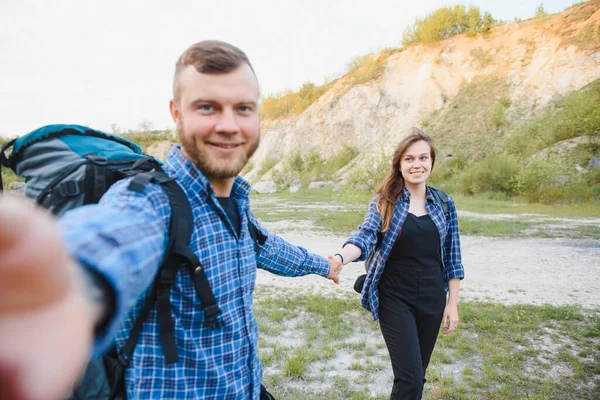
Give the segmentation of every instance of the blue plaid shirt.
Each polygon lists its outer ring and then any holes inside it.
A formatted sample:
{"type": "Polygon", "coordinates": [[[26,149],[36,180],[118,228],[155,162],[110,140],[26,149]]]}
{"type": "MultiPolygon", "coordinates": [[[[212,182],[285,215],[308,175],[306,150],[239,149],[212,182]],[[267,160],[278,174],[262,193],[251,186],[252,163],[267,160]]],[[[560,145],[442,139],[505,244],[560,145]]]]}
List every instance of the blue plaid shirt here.
{"type": "MultiPolygon", "coordinates": [[[[449,215],[447,221],[440,204],[436,202],[428,187],[427,189],[425,209],[437,228],[439,233],[445,281],[456,278],[464,279],[464,271],[461,260],[461,254],[457,212],[453,200],[448,196],[449,215]]],[[[400,232],[409,210],[410,192],[405,188],[396,205],[390,226],[385,234],[380,248],[374,256],[373,261],[366,277],[361,298],[361,305],[373,314],[374,320],[378,320],[379,310],[379,301],[378,284],[384,269],[386,261],[400,232]]],[[[381,227],[381,216],[376,207],[378,195],[370,203],[363,222],[358,228],[357,232],[347,240],[345,244],[352,244],[360,248],[362,253],[356,261],[364,261],[375,247],[377,240],[377,234],[381,227]]]]}
{"type": "MultiPolygon", "coordinates": [[[[258,329],[251,306],[257,267],[285,276],[299,276],[312,273],[324,276],[329,275],[329,263],[325,258],[308,252],[269,233],[257,223],[249,209],[249,185],[241,177],[236,178],[231,196],[237,204],[242,228],[239,238],[217,199],[208,180],[181,152],[177,146],[170,151],[164,170],[175,178],[189,199],[194,218],[194,228],[190,246],[203,266],[219,306],[224,327],[216,331],[205,327],[201,305],[188,271],[181,269],[170,293],[179,361],[166,366],[160,343],[156,307],[151,312],[142,330],[126,376],[127,399],[259,399],[262,370],[257,350],[258,329]],[[248,217],[268,237],[258,258],[247,225],[248,217]]],[[[95,270],[105,278],[116,294],[116,312],[105,331],[97,339],[94,353],[98,354],[116,340],[117,347],[123,347],[135,319],[142,307],[165,253],[171,206],[166,195],[158,185],[149,185],[142,194],[127,190],[127,180],[114,184],[98,205],[83,206],[68,213],[61,219],[61,227],[66,245],[73,256],[83,265],[95,270]]]]}

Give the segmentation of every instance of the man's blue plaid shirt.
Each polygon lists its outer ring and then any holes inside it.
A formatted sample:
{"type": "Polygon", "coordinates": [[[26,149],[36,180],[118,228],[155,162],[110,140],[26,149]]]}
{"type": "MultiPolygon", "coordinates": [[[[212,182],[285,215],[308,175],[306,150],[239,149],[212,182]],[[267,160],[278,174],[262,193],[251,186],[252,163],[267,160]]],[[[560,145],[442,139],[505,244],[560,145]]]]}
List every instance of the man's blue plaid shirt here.
{"type": "MultiPolygon", "coordinates": [[[[262,370],[257,351],[258,329],[252,310],[252,299],[257,267],[285,276],[299,276],[312,273],[324,276],[329,275],[329,264],[327,260],[268,233],[254,218],[249,207],[249,185],[241,177],[236,178],[231,196],[237,203],[242,227],[239,238],[217,200],[207,179],[181,152],[177,146],[170,151],[164,170],[175,178],[189,199],[194,218],[194,229],[190,246],[203,266],[222,314],[223,327],[217,331],[204,327],[200,301],[187,271],[181,270],[171,291],[171,300],[179,362],[166,366],[160,344],[156,308],[152,310],[142,330],[126,376],[127,399],[259,399],[262,370]],[[248,218],[268,237],[258,258],[247,226],[248,218]]],[[[135,319],[140,311],[163,258],[166,247],[170,210],[168,198],[158,185],[149,185],[142,194],[127,190],[127,180],[116,183],[104,196],[99,204],[78,208],[66,214],[60,222],[64,240],[72,255],[83,265],[95,270],[105,278],[116,294],[116,311],[111,323],[97,339],[95,354],[107,348],[115,339],[118,347],[123,346],[135,319]]]]}
{"type": "MultiPolygon", "coordinates": [[[[460,239],[458,225],[458,218],[454,201],[448,196],[449,215],[447,220],[441,206],[436,202],[428,187],[427,189],[425,209],[438,229],[440,240],[440,249],[442,249],[442,259],[445,281],[456,278],[464,279],[464,271],[461,260],[460,239]]],[[[384,236],[380,249],[375,255],[364,284],[361,299],[361,305],[373,314],[374,320],[378,320],[379,312],[379,301],[378,284],[384,269],[385,263],[401,230],[408,213],[410,203],[410,194],[405,187],[402,194],[396,204],[391,223],[384,236]]],[[[364,261],[375,247],[377,240],[377,233],[381,227],[381,216],[376,207],[377,195],[370,203],[363,222],[358,228],[357,232],[347,240],[345,244],[352,244],[360,248],[362,253],[356,261],[364,261]]]]}

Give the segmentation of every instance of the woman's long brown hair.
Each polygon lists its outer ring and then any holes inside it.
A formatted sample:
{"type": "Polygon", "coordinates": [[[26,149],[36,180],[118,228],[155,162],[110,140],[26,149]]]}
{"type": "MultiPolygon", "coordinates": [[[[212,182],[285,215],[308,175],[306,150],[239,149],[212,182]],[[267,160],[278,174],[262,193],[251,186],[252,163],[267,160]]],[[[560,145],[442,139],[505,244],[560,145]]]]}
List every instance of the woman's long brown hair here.
{"type": "Polygon", "coordinates": [[[397,201],[402,194],[404,186],[404,179],[402,175],[400,167],[403,155],[409,146],[418,141],[424,141],[430,146],[430,154],[432,161],[432,170],[435,163],[436,155],[436,151],[429,136],[422,130],[413,127],[412,133],[401,140],[394,152],[391,169],[374,195],[380,194],[377,203],[377,209],[381,216],[382,221],[381,232],[386,232],[391,223],[397,201]]]}

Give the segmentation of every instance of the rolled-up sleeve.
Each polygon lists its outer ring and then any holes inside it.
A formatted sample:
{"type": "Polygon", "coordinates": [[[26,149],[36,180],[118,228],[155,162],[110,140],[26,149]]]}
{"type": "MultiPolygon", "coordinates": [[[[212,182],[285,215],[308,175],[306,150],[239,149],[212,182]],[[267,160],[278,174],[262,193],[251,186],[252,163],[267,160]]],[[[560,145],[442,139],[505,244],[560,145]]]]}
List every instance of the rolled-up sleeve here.
{"type": "Polygon", "coordinates": [[[448,207],[449,205],[448,228],[444,245],[444,278],[448,281],[455,278],[464,279],[464,269],[462,264],[461,253],[460,237],[457,212],[456,207],[452,199],[449,196],[448,207]]]}
{"type": "Polygon", "coordinates": [[[127,181],[121,181],[113,186],[105,195],[99,204],[80,207],[65,214],[60,221],[60,228],[69,253],[85,268],[89,268],[101,276],[113,291],[115,302],[114,313],[96,339],[93,351],[94,356],[103,353],[112,342],[127,312],[132,308],[136,301],[152,283],[163,258],[168,239],[168,228],[170,213],[168,198],[158,186],[151,185],[145,189],[144,193],[139,193],[126,189],[127,181]]]}
{"type": "Polygon", "coordinates": [[[377,196],[371,200],[364,218],[363,223],[359,226],[357,230],[343,245],[352,244],[360,248],[361,254],[359,258],[354,261],[364,261],[377,243],[377,234],[380,230],[381,224],[381,218],[380,214],[377,210],[377,196]]]}

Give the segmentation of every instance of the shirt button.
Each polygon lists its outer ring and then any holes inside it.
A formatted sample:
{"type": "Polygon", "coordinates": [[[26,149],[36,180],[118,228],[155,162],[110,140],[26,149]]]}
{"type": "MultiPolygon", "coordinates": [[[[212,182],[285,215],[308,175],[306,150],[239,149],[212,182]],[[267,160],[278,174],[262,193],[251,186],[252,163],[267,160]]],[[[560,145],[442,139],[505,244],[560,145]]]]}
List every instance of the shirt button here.
{"type": "Polygon", "coordinates": [[[202,272],[202,268],[203,267],[199,266],[194,270],[194,274],[197,275],[198,275],[202,272]]]}

